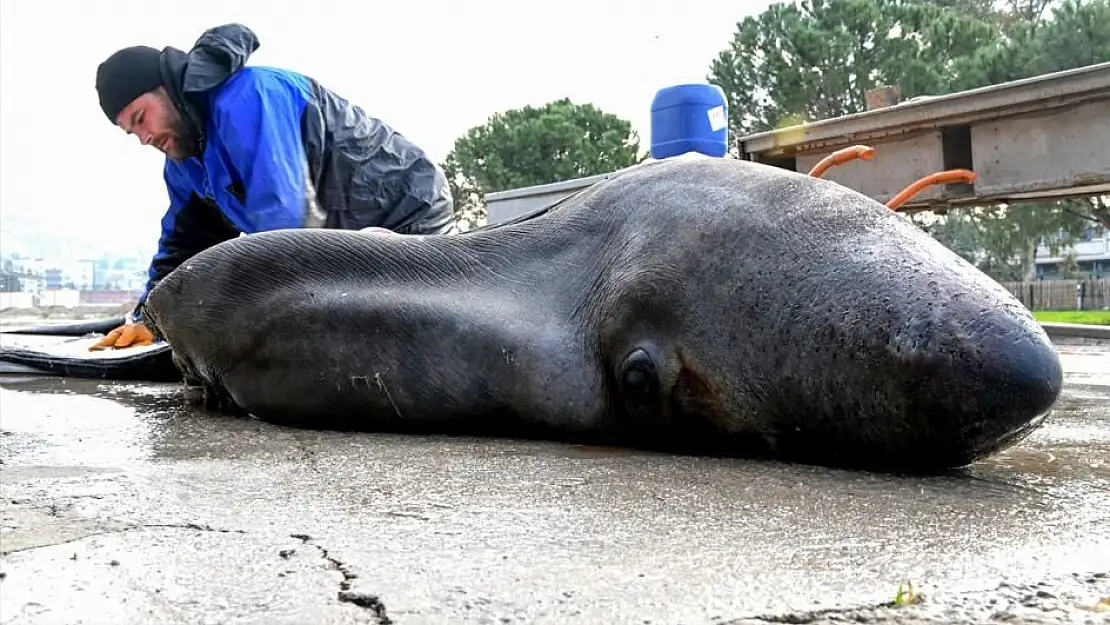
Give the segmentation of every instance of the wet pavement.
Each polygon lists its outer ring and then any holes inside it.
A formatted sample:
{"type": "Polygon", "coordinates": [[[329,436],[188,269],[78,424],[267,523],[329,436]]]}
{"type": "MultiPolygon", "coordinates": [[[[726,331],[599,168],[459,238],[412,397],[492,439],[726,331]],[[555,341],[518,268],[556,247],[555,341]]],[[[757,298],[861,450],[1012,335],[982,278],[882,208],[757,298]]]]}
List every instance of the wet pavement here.
{"type": "Polygon", "coordinates": [[[1044,426],[1016,448],[951,476],[911,478],[762,462],[688,457],[515,441],[312,432],[275,427],[257,421],[185,411],[177,387],[9,376],[0,386],[2,485],[0,624],[18,624],[567,623],[675,624],[873,622],[1110,623],[1110,347],[1060,347],[1067,374],[1064,396],[1044,426]],[[923,597],[918,604],[892,606],[899,583],[910,581],[923,597]]]}

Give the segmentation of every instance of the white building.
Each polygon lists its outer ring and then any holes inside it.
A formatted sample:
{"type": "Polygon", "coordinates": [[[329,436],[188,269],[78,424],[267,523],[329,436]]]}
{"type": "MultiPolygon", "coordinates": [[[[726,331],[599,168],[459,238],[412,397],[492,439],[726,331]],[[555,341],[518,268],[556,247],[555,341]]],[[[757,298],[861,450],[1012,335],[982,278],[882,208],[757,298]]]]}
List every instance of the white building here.
{"type": "Polygon", "coordinates": [[[1062,249],[1054,256],[1046,245],[1038,246],[1035,258],[1037,278],[1050,279],[1065,277],[1064,269],[1070,255],[1074,254],[1075,266],[1069,278],[1103,278],[1110,277],[1110,230],[1092,225],[1084,234],[1078,242],[1062,249]]]}

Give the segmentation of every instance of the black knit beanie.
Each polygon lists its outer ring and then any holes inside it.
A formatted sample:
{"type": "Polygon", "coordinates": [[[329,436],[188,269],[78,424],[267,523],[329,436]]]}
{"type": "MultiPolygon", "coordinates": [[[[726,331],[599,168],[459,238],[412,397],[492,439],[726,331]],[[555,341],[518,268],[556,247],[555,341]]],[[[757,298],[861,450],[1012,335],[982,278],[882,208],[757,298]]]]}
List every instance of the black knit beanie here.
{"type": "Polygon", "coordinates": [[[98,92],[101,107],[112,123],[116,123],[116,119],[121,111],[131,102],[140,96],[155,89],[163,84],[160,67],[160,51],[149,46],[133,46],[116,51],[98,67],[96,79],[96,88],[98,92]]]}

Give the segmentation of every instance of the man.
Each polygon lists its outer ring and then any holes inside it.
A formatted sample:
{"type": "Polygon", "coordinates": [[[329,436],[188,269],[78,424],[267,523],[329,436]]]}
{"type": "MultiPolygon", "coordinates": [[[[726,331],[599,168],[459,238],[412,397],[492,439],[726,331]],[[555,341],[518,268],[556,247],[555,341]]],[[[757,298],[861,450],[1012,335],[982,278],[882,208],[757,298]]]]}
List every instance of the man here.
{"type": "Polygon", "coordinates": [[[96,82],[101,108],[116,126],[167,155],[163,173],[170,202],[162,222],[158,250],[150,264],[146,286],[126,324],[106,336],[93,349],[149,344],[153,337],[142,321],[142,307],[151,288],[182,262],[210,246],[240,235],[284,228],[315,227],[385,231],[401,234],[446,234],[456,232],[453,203],[444,173],[422,150],[381,121],[370,116],[304,74],[270,67],[245,67],[247,59],[261,45],[253,32],[241,24],[228,24],[205,31],[188,53],[169,46],[160,51],[143,45],[118,50],[98,67],[96,82]]]}

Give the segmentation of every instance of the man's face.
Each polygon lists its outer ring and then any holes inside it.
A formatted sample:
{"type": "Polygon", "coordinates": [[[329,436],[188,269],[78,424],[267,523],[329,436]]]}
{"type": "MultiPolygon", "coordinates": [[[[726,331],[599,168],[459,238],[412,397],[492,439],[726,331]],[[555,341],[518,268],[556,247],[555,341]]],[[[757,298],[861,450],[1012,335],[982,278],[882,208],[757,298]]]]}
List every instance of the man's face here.
{"type": "Polygon", "coordinates": [[[194,156],[196,147],[196,141],[181,114],[173,104],[168,95],[161,88],[147,93],[135,99],[122,110],[116,121],[117,125],[129,134],[135,135],[143,145],[152,145],[171,159],[179,161],[194,156]]]}

